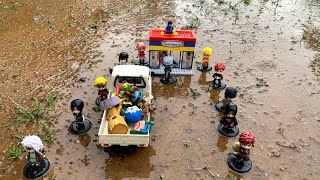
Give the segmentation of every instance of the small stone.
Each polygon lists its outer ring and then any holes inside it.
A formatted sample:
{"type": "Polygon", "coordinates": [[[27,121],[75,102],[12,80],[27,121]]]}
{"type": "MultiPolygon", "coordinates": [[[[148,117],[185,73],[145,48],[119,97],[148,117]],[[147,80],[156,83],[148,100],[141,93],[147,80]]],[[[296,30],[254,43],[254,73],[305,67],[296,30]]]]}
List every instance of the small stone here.
{"type": "Polygon", "coordinates": [[[80,142],[80,140],[78,139],[74,142],[77,144],[81,143],[80,142]]]}
{"type": "Polygon", "coordinates": [[[273,150],[272,153],[272,155],[276,157],[280,157],[281,154],[280,151],[276,150],[273,150]]]}

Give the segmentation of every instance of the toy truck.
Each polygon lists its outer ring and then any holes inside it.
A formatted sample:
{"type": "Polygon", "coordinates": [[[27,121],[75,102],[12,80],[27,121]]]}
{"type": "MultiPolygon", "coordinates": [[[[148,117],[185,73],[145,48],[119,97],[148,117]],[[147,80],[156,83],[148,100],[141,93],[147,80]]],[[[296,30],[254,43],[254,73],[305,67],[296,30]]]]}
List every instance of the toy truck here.
{"type": "MultiPolygon", "coordinates": [[[[152,83],[151,72],[149,68],[145,66],[131,65],[118,65],[113,68],[110,82],[113,82],[113,86],[109,89],[109,93],[108,98],[110,98],[112,93],[116,91],[116,87],[126,82],[132,84],[138,88],[143,92],[143,96],[146,97],[152,97],[152,93],[151,88],[152,83]]],[[[130,132],[133,128],[135,124],[128,124],[128,134],[109,134],[108,127],[108,122],[107,117],[110,110],[111,109],[107,109],[103,111],[103,115],[98,134],[98,141],[104,149],[106,151],[109,147],[113,145],[128,146],[134,145],[140,147],[147,147],[149,144],[149,130],[144,134],[130,134],[130,132]]],[[[150,112],[151,111],[147,110],[147,119],[150,120],[150,112]]],[[[149,103],[151,104],[151,98],[150,98],[149,103]]]]}

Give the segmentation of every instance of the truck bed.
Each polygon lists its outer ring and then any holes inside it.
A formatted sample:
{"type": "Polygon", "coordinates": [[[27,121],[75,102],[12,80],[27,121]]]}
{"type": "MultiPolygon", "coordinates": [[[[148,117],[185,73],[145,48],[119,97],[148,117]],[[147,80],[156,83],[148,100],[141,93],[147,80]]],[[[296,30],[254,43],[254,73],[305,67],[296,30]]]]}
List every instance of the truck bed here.
{"type": "MultiPolygon", "coordinates": [[[[147,147],[149,143],[149,132],[148,130],[148,134],[130,134],[130,130],[132,130],[134,126],[134,124],[128,124],[128,133],[126,134],[109,134],[108,131],[108,127],[107,116],[108,110],[105,110],[103,114],[102,120],[100,126],[98,134],[98,138],[99,144],[100,144],[104,147],[108,147],[112,145],[118,145],[123,146],[136,145],[140,147],[147,147]]],[[[148,114],[148,118],[150,121],[150,111],[148,114]]],[[[112,93],[111,91],[110,94],[112,93]]]]}

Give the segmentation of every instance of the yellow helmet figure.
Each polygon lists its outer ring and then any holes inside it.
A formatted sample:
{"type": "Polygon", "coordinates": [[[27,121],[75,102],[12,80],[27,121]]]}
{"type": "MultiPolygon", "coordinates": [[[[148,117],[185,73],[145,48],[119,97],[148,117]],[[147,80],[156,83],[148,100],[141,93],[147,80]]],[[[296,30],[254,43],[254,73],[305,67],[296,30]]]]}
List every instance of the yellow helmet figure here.
{"type": "Polygon", "coordinates": [[[206,47],[202,49],[202,54],[204,55],[211,56],[213,53],[212,49],[208,47],[206,47]]]}
{"type": "Polygon", "coordinates": [[[107,83],[107,79],[103,77],[98,77],[94,80],[94,84],[95,86],[100,85],[106,85],[107,83]]]}

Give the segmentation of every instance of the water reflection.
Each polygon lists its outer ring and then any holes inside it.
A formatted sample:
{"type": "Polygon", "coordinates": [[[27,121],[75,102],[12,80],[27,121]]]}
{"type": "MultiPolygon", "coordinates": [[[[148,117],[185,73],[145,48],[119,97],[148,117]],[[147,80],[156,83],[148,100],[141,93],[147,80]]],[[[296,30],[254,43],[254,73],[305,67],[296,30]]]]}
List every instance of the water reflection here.
{"type": "Polygon", "coordinates": [[[226,151],[227,149],[228,140],[229,140],[228,138],[220,135],[218,137],[217,146],[219,151],[222,152],[226,151]]]}
{"type": "Polygon", "coordinates": [[[227,172],[226,178],[229,179],[234,179],[241,180],[243,176],[242,176],[239,174],[230,170],[227,172]]]}
{"type": "Polygon", "coordinates": [[[206,75],[207,73],[206,72],[202,72],[198,80],[199,85],[205,86],[209,84],[208,83],[206,80],[206,75]]]}
{"type": "Polygon", "coordinates": [[[215,105],[217,102],[219,102],[219,97],[220,91],[216,90],[210,90],[210,100],[212,100],[215,105]]]}
{"type": "Polygon", "coordinates": [[[126,153],[121,153],[117,151],[115,151],[109,152],[110,157],[106,160],[106,167],[105,169],[106,177],[119,180],[125,178],[149,178],[150,174],[150,172],[153,169],[151,164],[150,163],[150,157],[156,155],[156,153],[154,149],[150,146],[146,148],[136,148],[134,151],[126,153]]]}
{"type": "Polygon", "coordinates": [[[177,78],[177,83],[173,85],[168,85],[164,84],[159,81],[155,81],[152,83],[153,93],[156,97],[162,97],[166,98],[175,97],[188,96],[189,94],[188,88],[190,87],[191,81],[191,76],[183,76],[177,78]]]}

